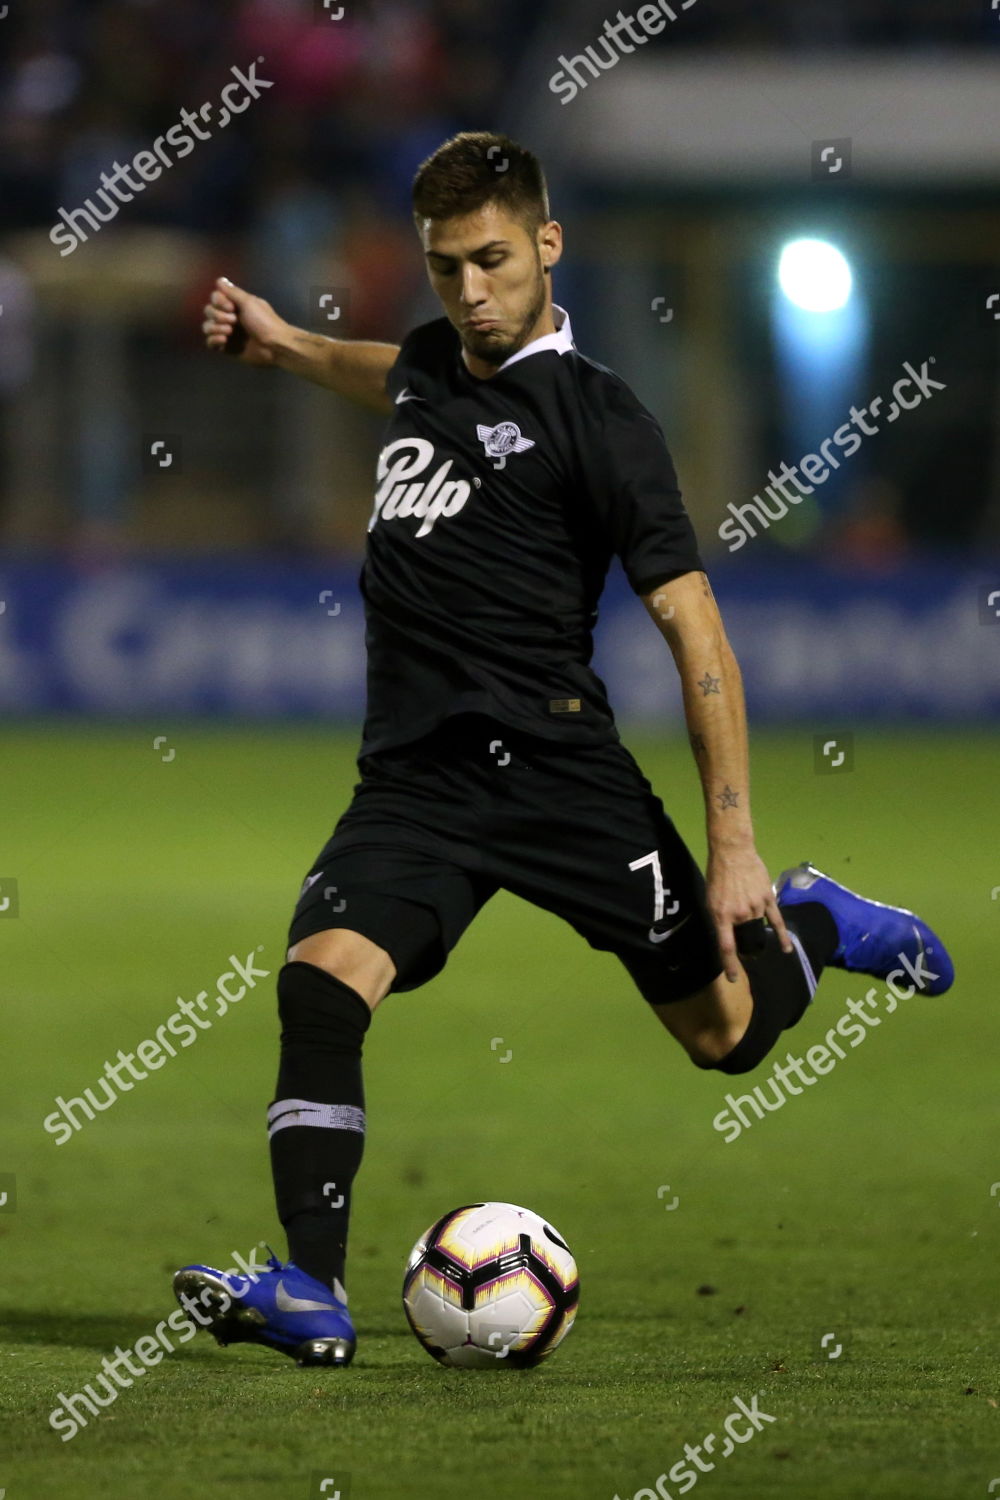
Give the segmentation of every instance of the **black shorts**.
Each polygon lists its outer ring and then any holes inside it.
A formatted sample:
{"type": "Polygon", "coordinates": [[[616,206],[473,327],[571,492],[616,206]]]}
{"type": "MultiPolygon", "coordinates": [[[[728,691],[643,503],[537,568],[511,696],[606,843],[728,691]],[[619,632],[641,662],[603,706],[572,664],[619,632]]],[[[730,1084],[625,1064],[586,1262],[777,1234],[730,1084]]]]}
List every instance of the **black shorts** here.
{"type": "Polygon", "coordinates": [[[618,742],[594,746],[570,745],[519,732],[477,713],[453,716],[421,740],[363,757],[352,802],[314,863],[299,898],[289,930],[289,946],[318,931],[341,927],[360,932],[387,951],[397,970],[392,990],[414,990],[441,971],[452,948],[483,905],[501,888],[566,919],[594,948],[616,953],[649,1003],[675,1002],[705,987],[723,971],[715,931],[706,907],[704,877],[631,754],[618,742]]]}

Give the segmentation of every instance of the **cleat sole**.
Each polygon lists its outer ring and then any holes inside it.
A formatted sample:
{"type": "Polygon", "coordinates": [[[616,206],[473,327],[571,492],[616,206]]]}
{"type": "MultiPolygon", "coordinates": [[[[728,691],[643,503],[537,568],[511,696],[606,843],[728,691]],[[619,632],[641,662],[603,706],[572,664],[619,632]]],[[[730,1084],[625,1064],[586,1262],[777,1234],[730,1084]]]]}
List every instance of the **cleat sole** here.
{"type": "Polygon", "coordinates": [[[341,1338],[319,1338],[304,1342],[294,1351],[297,1364],[301,1367],[325,1366],[330,1367],[345,1367],[351,1363],[356,1347],[354,1341],[341,1338]]]}
{"type": "Polygon", "coordinates": [[[207,1329],[220,1345],[225,1347],[233,1343],[255,1341],[258,1330],[266,1321],[262,1313],[255,1309],[241,1306],[231,1295],[222,1279],[205,1272],[185,1270],[177,1272],[173,1279],[173,1290],[178,1297],[183,1293],[199,1304],[208,1320],[207,1329]]]}

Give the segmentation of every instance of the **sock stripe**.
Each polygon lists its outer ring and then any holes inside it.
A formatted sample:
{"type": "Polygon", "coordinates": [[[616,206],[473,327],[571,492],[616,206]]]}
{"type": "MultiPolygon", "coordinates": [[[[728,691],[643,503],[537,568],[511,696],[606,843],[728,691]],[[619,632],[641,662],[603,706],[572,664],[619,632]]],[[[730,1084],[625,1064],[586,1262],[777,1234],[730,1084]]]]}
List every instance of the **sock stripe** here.
{"type": "Polygon", "coordinates": [[[267,1117],[269,1140],[277,1132],[291,1126],[353,1131],[365,1135],[365,1110],[352,1105],[321,1103],[299,1099],[286,1099],[273,1102],[269,1107],[267,1117]]]}
{"type": "Polygon", "coordinates": [[[789,925],[786,929],[799,958],[809,992],[809,1003],[811,1003],[818,986],[818,980],[801,941],[793,929],[789,925]]]}

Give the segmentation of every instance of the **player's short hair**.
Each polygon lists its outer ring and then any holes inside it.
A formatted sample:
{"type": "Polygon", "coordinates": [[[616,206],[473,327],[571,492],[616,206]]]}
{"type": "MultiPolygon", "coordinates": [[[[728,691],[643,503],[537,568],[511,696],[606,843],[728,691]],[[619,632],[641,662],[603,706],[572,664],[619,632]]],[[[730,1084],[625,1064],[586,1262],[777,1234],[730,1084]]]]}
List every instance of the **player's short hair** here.
{"type": "Polygon", "coordinates": [[[502,133],[466,131],[456,134],[435,150],[418,168],[412,190],[413,215],[418,227],[423,219],[442,220],[475,212],[488,203],[495,203],[520,221],[531,235],[551,218],[545,175],[537,156],[502,133]]]}

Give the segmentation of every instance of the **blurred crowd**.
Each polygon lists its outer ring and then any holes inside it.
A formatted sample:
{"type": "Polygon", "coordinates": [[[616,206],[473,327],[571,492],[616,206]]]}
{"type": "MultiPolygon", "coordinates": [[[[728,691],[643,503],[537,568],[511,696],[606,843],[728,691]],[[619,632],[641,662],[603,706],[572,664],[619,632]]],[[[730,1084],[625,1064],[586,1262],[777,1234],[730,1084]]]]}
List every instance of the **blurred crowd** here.
{"type": "MultiPolygon", "coordinates": [[[[0,532],[5,540],[122,534],[142,492],[133,428],[186,432],[217,458],[216,488],[231,487],[271,520],[256,533],[241,509],[230,530],[240,540],[325,537],[330,452],[336,451],[338,500],[354,530],[366,504],[371,432],[344,427],[326,435],[328,449],[303,458],[315,422],[299,397],[219,379],[215,365],[194,361],[201,305],[215,275],[225,272],[268,298],[292,321],[305,323],[318,285],[347,289],[350,320],[336,332],[395,340],[417,310],[432,317],[409,219],[409,186],[418,163],[455,129],[516,129],[517,77],[533,46],[551,55],[593,35],[593,18],[614,17],[618,0],[9,0],[0,6],[0,372],[0,532]],[[252,68],[272,89],[132,200],[95,257],[89,247],[68,264],[84,276],[114,255],[112,275],[135,290],[134,306],[118,310],[115,327],[88,316],[87,298],[61,295],[62,261],[46,237],[61,213],[87,203],[115,162],[129,163],[189,112],[218,99],[234,68],[252,68]],[[144,318],[137,310],[145,273],[134,237],[163,230],[182,248],[175,265],[158,243],[160,278],[177,291],[173,304],[144,318]],[[37,464],[37,440],[65,410],[57,453],[37,464]],[[302,459],[301,500],[296,510],[286,481],[289,453],[302,459]],[[227,431],[245,435],[228,450],[203,427],[205,410],[227,431]],[[40,241],[33,266],[22,245],[26,235],[40,241]],[[243,402],[259,400],[257,421],[248,424],[243,402]],[[47,283],[33,287],[34,271],[42,263],[47,283]],[[361,454],[350,473],[343,456],[361,454]]],[[[681,49],[731,47],[794,51],[863,47],[909,50],[989,45],[1000,38],[1000,12],[979,0],[690,0],[683,16],[656,44],[681,49]]],[[[860,540],[885,551],[905,528],[882,492],[861,505],[860,540]]],[[[205,536],[204,470],[191,465],[192,538],[205,536]]]]}
{"type": "MultiPolygon", "coordinates": [[[[403,214],[415,163],[452,129],[497,124],[506,87],[542,19],[568,33],[585,9],[565,0],[211,0],[9,0],[0,28],[0,225],[6,228],[51,224],[60,205],[82,201],[110,159],[127,160],[176,119],[179,110],[215,97],[230,67],[264,56],[260,72],[280,86],[281,109],[252,110],[196,154],[185,172],[168,176],[130,210],[130,221],[168,223],[205,232],[245,228],[259,203],[298,184],[335,185],[339,198],[363,190],[367,205],[403,214]]],[[[1000,32],[1000,18],[981,0],[726,0],[725,6],[696,0],[663,39],[671,48],[707,45],[924,47],[979,43],[1000,32]]],[[[589,8],[611,15],[615,7],[589,0],[589,8]]]]}
{"type": "Polygon", "coordinates": [[[326,0],[139,0],[10,0],[8,17],[0,24],[0,209],[4,228],[51,223],[60,204],[82,201],[110,159],[127,160],[176,120],[179,110],[216,98],[230,67],[264,57],[259,74],[275,83],[281,107],[249,111],[197,152],[184,172],[170,175],[130,211],[130,221],[167,223],[200,231],[238,231],[249,224],[257,201],[289,189],[291,178],[348,193],[363,186],[367,202],[394,212],[404,207],[414,164],[445,135],[474,117],[491,122],[516,50],[523,46],[539,7],[524,0],[326,0]]]}
{"type": "MultiPolygon", "coordinates": [[[[177,407],[178,370],[156,357],[180,337],[182,360],[196,348],[201,303],[222,270],[268,298],[295,323],[316,322],[310,287],[323,284],[346,291],[349,321],[324,331],[393,339],[421,282],[409,218],[409,188],[418,163],[454,130],[495,126],[512,70],[542,11],[536,0],[10,0],[0,7],[0,236],[0,289],[8,297],[0,344],[0,398],[24,382],[31,346],[37,373],[33,419],[40,427],[68,397],[71,415],[49,475],[30,471],[23,412],[0,422],[0,513],[9,537],[117,535],[135,510],[136,475],[129,431],[143,405],[155,414],[177,407]],[[112,230],[64,263],[47,238],[63,216],[95,201],[103,175],[154,147],[187,110],[196,117],[211,102],[208,136],[126,206],[112,230]],[[85,329],[82,319],[99,294],[91,281],[109,255],[138,329],[148,272],[177,289],[164,339],[138,356],[123,313],[115,328],[85,329]],[[253,70],[267,92],[222,127],[220,97],[236,69],[253,70]],[[39,317],[34,341],[26,331],[36,269],[45,285],[36,284],[39,317]],[[104,391],[104,411],[91,409],[104,391]]],[[[248,492],[276,457],[245,443],[228,476],[248,492]]],[[[275,450],[287,449],[295,414],[269,412],[265,430],[278,433],[275,450]]],[[[184,428],[192,416],[178,410],[167,424],[184,428]]],[[[199,366],[192,380],[211,379],[199,366]]]]}

